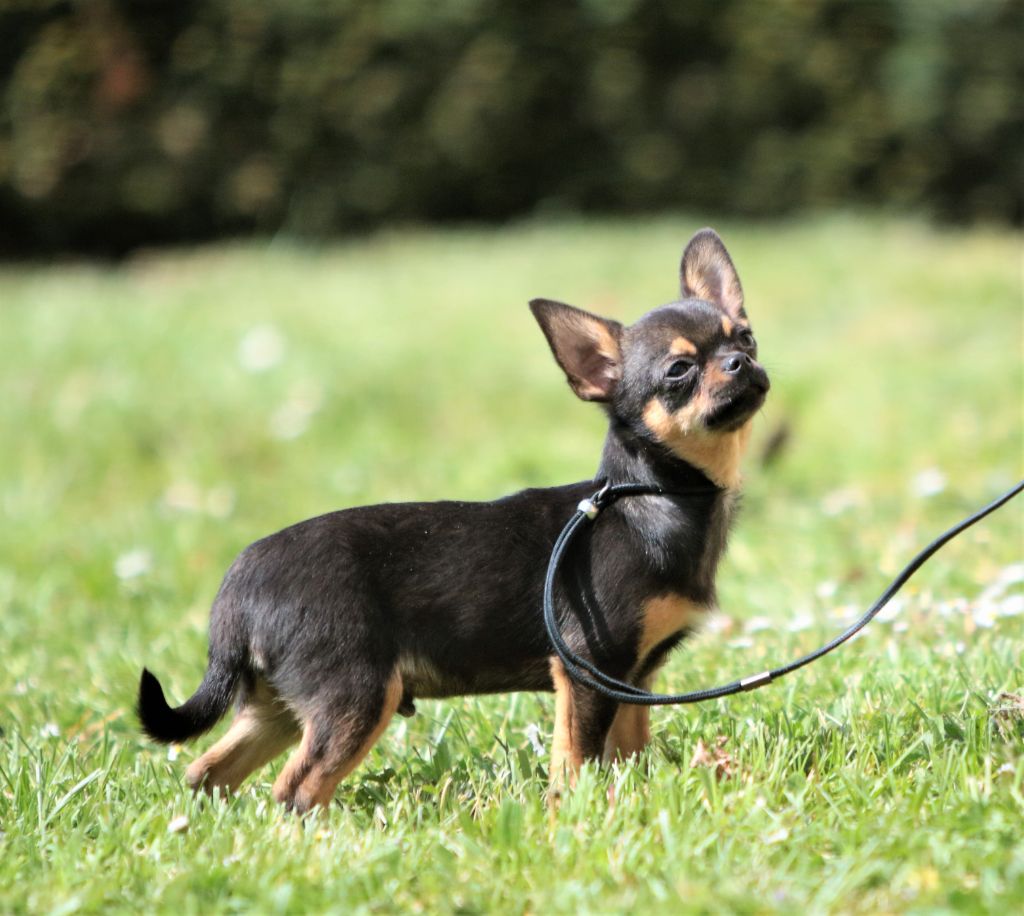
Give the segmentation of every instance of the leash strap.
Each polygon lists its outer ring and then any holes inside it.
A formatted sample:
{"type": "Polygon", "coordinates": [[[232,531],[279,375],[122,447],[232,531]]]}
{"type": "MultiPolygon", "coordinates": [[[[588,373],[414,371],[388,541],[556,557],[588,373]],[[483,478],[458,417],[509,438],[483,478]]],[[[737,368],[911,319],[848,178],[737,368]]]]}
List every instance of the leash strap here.
{"type": "Polygon", "coordinates": [[[590,662],[572,651],[561,635],[554,606],[554,586],[559,567],[569,546],[582,527],[595,521],[603,510],[621,498],[641,495],[684,496],[686,491],[668,491],[648,485],[633,483],[606,485],[590,498],[582,501],[559,535],[553,547],[544,583],[543,602],[544,620],[550,640],[565,670],[574,681],[620,703],[646,706],[688,704],[727,696],[759,688],[826,655],[850,639],[871,621],[921,566],[948,542],[1020,494],[1024,488],[1024,479],[1004,494],[944,532],[916,555],[864,614],[844,631],[816,650],[787,664],[746,677],[721,686],[677,694],[655,694],[607,675],[590,662]]]}

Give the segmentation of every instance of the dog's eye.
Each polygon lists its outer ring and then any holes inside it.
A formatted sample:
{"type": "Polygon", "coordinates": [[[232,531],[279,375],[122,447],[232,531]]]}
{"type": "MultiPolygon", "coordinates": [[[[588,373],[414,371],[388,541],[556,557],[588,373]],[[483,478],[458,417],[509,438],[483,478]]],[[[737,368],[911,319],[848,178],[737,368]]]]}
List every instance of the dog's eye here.
{"type": "Polygon", "coordinates": [[[747,329],[744,329],[739,332],[738,339],[741,344],[742,345],[749,348],[753,348],[756,344],[755,339],[751,331],[747,329]]]}
{"type": "Polygon", "coordinates": [[[671,379],[681,379],[693,368],[695,364],[692,360],[684,359],[678,359],[671,364],[666,373],[666,378],[671,379]]]}

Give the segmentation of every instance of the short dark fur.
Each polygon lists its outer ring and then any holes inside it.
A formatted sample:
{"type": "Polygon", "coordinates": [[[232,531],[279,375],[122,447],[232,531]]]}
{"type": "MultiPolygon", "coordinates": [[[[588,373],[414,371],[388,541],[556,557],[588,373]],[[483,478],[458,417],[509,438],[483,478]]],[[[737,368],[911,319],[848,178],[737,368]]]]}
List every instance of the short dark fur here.
{"type": "Polygon", "coordinates": [[[305,732],[304,744],[275,787],[275,796],[297,811],[328,800],[338,778],[359,760],[394,711],[412,715],[414,699],[508,691],[569,689],[570,721],[562,723],[570,771],[579,760],[601,756],[617,704],[553,676],[552,653],[542,621],[541,596],[547,560],[557,535],[581,499],[592,494],[601,480],[650,482],[680,495],[626,500],[607,510],[600,524],[586,530],[564,567],[556,598],[568,644],[612,675],[639,683],[649,677],[693,623],[682,618],[641,655],[648,601],[663,595],[706,609],[715,603],[715,574],[735,504],[736,487],[722,480],[714,458],[691,462],[685,437],[651,421],[652,415],[678,418],[701,396],[708,401],[693,439],[704,444],[701,457],[722,437],[735,436],[760,406],[768,385],[746,326],[739,282],[718,236],[706,229],[694,237],[683,256],[682,300],[654,310],[628,328],[558,303],[536,300],[530,305],[577,395],[604,403],[610,425],[596,479],[519,493],[488,503],[446,502],[387,504],[332,512],[285,529],[249,546],[230,567],[212,608],[208,671],[194,696],[178,709],[169,708],[156,677],[143,671],[137,708],[145,732],[157,741],[182,741],[207,730],[238,700],[237,730],[189,770],[192,784],[232,789],[254,768],[305,732]]]}

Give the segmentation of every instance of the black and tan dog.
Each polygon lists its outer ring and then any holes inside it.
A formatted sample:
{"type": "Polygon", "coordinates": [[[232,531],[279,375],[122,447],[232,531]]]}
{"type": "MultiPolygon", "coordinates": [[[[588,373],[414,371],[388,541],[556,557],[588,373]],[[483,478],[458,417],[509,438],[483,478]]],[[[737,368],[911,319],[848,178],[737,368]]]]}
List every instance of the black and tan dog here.
{"type": "Polygon", "coordinates": [[[617,503],[573,546],[556,591],[559,616],[569,645],[612,675],[646,686],[668,652],[715,604],[715,578],[740,482],[739,462],[769,385],[744,310],[741,286],[729,256],[716,233],[706,229],[692,238],[681,261],[681,299],[653,310],[629,327],[556,302],[535,299],[530,306],[577,396],[604,404],[610,422],[597,479],[548,489],[530,489],[490,503],[444,502],[377,505],[338,511],[297,524],[249,546],[229,569],[212,608],[208,670],[196,693],[179,708],[169,708],[157,679],[144,670],[137,705],[144,731],[157,741],[178,742],[207,731],[236,699],[237,715],[227,734],[188,768],[187,779],[194,788],[234,790],[248,774],[302,739],[274,786],[274,797],[296,812],[328,804],[339,782],[359,764],[396,712],[412,715],[414,699],[553,688],[557,699],[550,773],[557,784],[589,759],[633,755],[649,742],[648,708],[618,705],[569,680],[553,653],[542,621],[542,583],[555,537],[582,499],[594,493],[600,481],[650,483],[678,495],[639,497],[617,503]]]}

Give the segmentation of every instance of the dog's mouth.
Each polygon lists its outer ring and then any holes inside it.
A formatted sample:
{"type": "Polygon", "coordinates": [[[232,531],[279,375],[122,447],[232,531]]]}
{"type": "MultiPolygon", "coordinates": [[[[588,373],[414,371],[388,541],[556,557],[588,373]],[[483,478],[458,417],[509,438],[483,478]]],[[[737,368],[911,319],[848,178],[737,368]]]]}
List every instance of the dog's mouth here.
{"type": "Polygon", "coordinates": [[[707,429],[713,431],[729,432],[737,429],[759,410],[764,403],[769,387],[767,376],[762,379],[752,379],[749,384],[736,393],[727,393],[704,418],[704,424],[707,429]]]}

